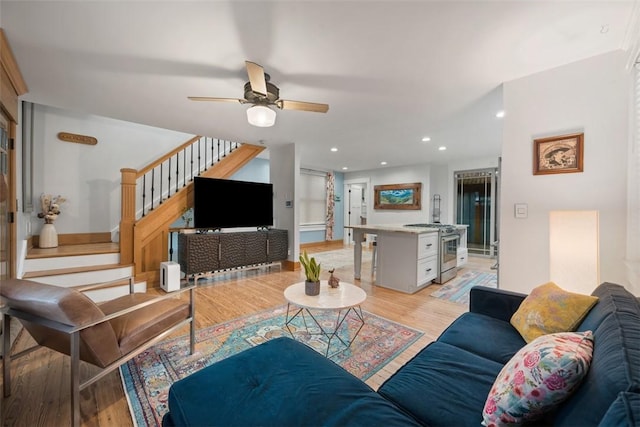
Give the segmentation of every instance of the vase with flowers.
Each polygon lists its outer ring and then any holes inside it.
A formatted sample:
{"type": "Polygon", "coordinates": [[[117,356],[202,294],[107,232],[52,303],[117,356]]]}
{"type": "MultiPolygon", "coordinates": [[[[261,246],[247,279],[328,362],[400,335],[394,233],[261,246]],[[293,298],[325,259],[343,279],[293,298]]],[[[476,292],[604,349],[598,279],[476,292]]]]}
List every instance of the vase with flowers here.
{"type": "Polygon", "coordinates": [[[66,199],[59,195],[54,197],[50,194],[42,194],[40,199],[41,203],[41,212],[38,213],[38,217],[44,219],[45,223],[42,228],[39,239],[39,248],[54,248],[58,246],[58,240],[57,233],[53,224],[61,212],[60,205],[66,201],[66,199]]]}
{"type": "Polygon", "coordinates": [[[39,218],[43,218],[46,224],[53,224],[56,219],[61,212],[59,206],[67,200],[60,195],[56,196],[52,196],[51,194],[41,194],[41,212],[37,214],[39,218]]]}

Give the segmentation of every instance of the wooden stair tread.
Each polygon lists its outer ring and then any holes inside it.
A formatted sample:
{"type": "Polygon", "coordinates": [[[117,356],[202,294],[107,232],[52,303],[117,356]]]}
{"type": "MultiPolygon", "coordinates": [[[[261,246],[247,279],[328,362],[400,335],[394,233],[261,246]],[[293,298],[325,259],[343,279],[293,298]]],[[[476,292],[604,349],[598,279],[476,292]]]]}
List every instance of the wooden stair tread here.
{"type": "Polygon", "coordinates": [[[134,264],[107,264],[105,265],[98,265],[90,266],[74,267],[36,271],[32,271],[24,274],[23,279],[34,279],[32,278],[51,276],[69,274],[96,271],[110,270],[111,269],[132,267],[134,264]]]}
{"type": "Polygon", "coordinates": [[[63,245],[53,248],[29,248],[26,258],[27,259],[50,258],[55,257],[80,256],[87,255],[93,255],[115,253],[119,253],[119,243],[108,242],[110,243],[93,243],[85,244],[63,245]]]}

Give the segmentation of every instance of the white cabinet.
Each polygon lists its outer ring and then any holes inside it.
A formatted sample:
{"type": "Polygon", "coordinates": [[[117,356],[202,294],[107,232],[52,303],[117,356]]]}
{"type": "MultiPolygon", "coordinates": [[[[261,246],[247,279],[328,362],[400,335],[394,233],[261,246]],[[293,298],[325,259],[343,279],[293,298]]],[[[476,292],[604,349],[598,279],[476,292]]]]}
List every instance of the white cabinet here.
{"type": "Polygon", "coordinates": [[[430,284],[437,275],[437,268],[438,234],[436,230],[432,232],[420,233],[389,233],[379,234],[377,240],[378,263],[377,268],[376,285],[389,288],[408,293],[413,293],[430,284]]]}
{"type": "Polygon", "coordinates": [[[468,260],[468,249],[465,247],[459,247],[457,250],[457,267],[460,267],[466,264],[468,260]]]}
{"type": "Polygon", "coordinates": [[[416,286],[420,287],[422,285],[435,279],[437,275],[437,255],[433,255],[417,261],[417,281],[416,286]]]}
{"type": "Polygon", "coordinates": [[[460,267],[464,265],[468,262],[467,234],[467,225],[463,226],[458,226],[458,231],[460,235],[460,239],[459,244],[457,251],[457,267],[460,267]]]}

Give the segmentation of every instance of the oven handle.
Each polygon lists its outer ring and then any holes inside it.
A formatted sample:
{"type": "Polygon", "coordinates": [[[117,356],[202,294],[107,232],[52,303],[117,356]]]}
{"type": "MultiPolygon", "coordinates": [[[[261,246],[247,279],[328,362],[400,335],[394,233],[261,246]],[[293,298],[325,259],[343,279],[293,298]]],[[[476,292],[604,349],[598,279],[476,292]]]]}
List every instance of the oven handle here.
{"type": "Polygon", "coordinates": [[[454,235],[444,236],[441,238],[442,243],[454,240],[459,240],[460,238],[461,237],[457,234],[454,235]]]}

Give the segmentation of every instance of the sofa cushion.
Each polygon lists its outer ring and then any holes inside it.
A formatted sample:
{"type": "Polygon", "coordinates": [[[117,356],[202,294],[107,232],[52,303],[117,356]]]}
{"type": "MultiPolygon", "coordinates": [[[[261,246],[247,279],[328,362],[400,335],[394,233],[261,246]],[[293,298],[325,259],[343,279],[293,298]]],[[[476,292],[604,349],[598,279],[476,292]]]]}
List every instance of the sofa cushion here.
{"type": "Polygon", "coordinates": [[[513,356],[519,350],[526,344],[517,330],[507,321],[500,320],[485,315],[467,312],[463,314],[448,327],[438,339],[438,341],[447,343],[463,349],[482,357],[492,360],[501,364],[506,364],[513,356]]]}
{"type": "Polygon", "coordinates": [[[227,358],[174,383],[170,388],[168,400],[169,412],[163,420],[163,425],[226,426],[294,426],[299,425],[354,426],[387,425],[420,426],[417,422],[379,395],[363,382],[314,350],[289,338],[277,338],[227,358]]]}
{"type": "MultiPolygon", "coordinates": [[[[479,425],[482,420],[482,410],[489,391],[503,365],[443,342],[438,341],[430,344],[422,350],[391,377],[378,389],[378,393],[418,419],[422,424],[435,427],[440,426],[444,427],[469,425],[479,425]]],[[[376,422],[371,425],[383,425],[376,422]]]]}
{"type": "Polygon", "coordinates": [[[483,426],[503,426],[537,420],[565,400],[581,382],[589,368],[593,351],[593,340],[591,331],[577,333],[569,332],[543,335],[525,346],[504,366],[497,378],[487,398],[483,413],[483,426]]]}
{"type": "Polygon", "coordinates": [[[621,427],[636,426],[640,425],[640,394],[625,392],[621,392],[607,411],[604,417],[600,422],[599,427],[621,427]]]}
{"type": "Polygon", "coordinates": [[[553,333],[574,331],[597,301],[598,297],[569,292],[562,289],[552,282],[534,288],[511,318],[511,323],[520,333],[526,342],[530,342],[542,335],[553,333]]]}
{"type": "Polygon", "coordinates": [[[553,421],[555,426],[571,426],[592,424],[594,420],[601,420],[621,391],[640,392],[640,305],[635,297],[620,285],[604,283],[592,293],[600,298],[596,305],[578,328],[579,331],[587,328],[592,329],[594,337],[594,355],[587,377],[573,395],[559,408],[553,421]]]}

